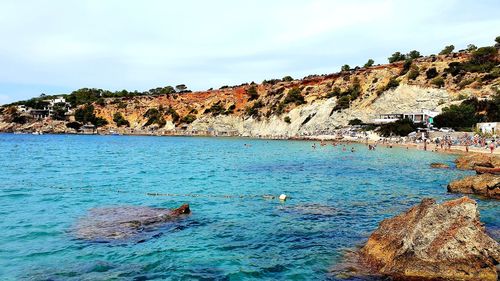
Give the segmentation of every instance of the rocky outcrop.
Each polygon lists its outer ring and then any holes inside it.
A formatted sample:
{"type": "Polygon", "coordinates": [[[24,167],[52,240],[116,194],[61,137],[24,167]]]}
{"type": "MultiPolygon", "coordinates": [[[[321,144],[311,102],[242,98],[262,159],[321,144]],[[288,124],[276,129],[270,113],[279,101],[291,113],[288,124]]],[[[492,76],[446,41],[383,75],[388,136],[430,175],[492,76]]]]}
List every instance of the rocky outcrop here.
{"type": "Polygon", "coordinates": [[[442,163],[432,163],[431,162],[430,167],[435,168],[446,169],[450,168],[449,165],[442,163]]]}
{"type": "Polygon", "coordinates": [[[130,238],[136,236],[142,232],[151,230],[171,221],[175,220],[185,215],[190,214],[190,210],[189,205],[185,204],[174,210],[160,208],[140,207],[130,206],[122,207],[95,208],[90,210],[86,216],[78,221],[74,232],[76,237],[87,240],[108,241],[130,238]]]}
{"type": "MultiPolygon", "coordinates": [[[[459,83],[465,76],[467,80],[481,80],[487,73],[468,72],[455,77],[444,70],[452,64],[470,60],[471,53],[461,53],[450,56],[423,57],[413,60],[412,65],[420,71],[416,78],[410,78],[403,62],[362,68],[325,75],[314,75],[291,81],[287,79],[266,81],[260,84],[253,83],[221,88],[217,90],[163,94],[144,93],[138,96],[105,98],[93,104],[96,116],[104,118],[109,124],[99,129],[99,133],[115,132],[125,134],[170,134],[229,135],[274,138],[288,138],[327,135],[336,134],[335,129],[347,125],[350,120],[357,119],[370,123],[381,114],[394,113],[419,112],[425,109],[439,112],[444,107],[458,102],[464,97],[488,97],[496,93],[496,85],[500,82],[500,78],[484,79],[480,86],[463,85],[459,83]],[[444,78],[444,85],[438,88],[426,77],[424,69],[435,68],[440,77],[444,78]],[[120,113],[130,125],[118,127],[113,118],[116,113],[120,113]],[[159,123],[149,122],[151,117],[147,112],[153,108],[158,112],[154,119],[163,120],[159,123]]],[[[13,118],[2,118],[0,113],[0,131],[18,131],[31,130],[24,125],[12,123],[13,118]]]]}
{"type": "Polygon", "coordinates": [[[458,157],[455,161],[456,165],[458,169],[467,170],[472,170],[476,168],[476,166],[492,168],[495,167],[500,167],[500,157],[495,155],[491,155],[476,153],[468,154],[458,157]]]}
{"type": "Polygon", "coordinates": [[[382,221],[377,229],[371,235],[365,246],[360,251],[360,263],[379,274],[405,280],[472,280],[497,281],[498,275],[496,267],[500,260],[500,247],[498,243],[487,235],[479,219],[479,215],[475,201],[464,197],[459,199],[438,204],[432,199],[424,199],[420,204],[413,207],[406,212],[395,217],[382,221]]]}
{"type": "Polygon", "coordinates": [[[449,192],[470,194],[474,194],[495,199],[500,199],[500,175],[495,175],[486,173],[478,175],[469,176],[459,180],[454,181],[449,184],[447,188],[449,192]]]}

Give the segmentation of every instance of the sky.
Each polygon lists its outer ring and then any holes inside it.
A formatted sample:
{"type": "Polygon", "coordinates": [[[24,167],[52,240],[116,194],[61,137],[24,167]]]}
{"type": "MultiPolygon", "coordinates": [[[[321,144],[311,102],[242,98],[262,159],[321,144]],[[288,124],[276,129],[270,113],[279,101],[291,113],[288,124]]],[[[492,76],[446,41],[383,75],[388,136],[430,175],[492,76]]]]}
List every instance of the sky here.
{"type": "Polygon", "coordinates": [[[383,65],[394,51],[408,52],[415,49],[426,55],[438,53],[445,45],[454,44],[458,50],[472,43],[478,46],[492,45],[495,37],[500,35],[500,2],[496,0],[472,1],[444,0],[370,0],[349,1],[321,0],[257,0],[247,1],[225,0],[140,1],[114,0],[0,0],[0,104],[31,98],[42,94],[59,94],[86,87],[114,90],[144,90],[169,85],[186,84],[192,91],[282,77],[288,75],[298,79],[311,74],[323,74],[337,72],[343,64],[362,65],[370,58],[383,65]]]}

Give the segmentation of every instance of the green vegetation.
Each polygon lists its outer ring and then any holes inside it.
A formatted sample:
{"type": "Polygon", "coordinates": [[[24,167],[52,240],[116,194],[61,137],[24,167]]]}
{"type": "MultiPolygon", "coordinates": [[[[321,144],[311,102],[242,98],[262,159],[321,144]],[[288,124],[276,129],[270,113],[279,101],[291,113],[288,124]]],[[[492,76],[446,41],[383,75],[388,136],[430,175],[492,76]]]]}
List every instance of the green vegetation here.
{"type": "Polygon", "coordinates": [[[387,137],[392,135],[401,136],[406,136],[410,133],[414,131],[415,131],[418,126],[415,124],[409,119],[403,119],[390,123],[381,125],[378,130],[379,133],[383,136],[387,137]]]}
{"type": "Polygon", "coordinates": [[[407,58],[411,60],[416,59],[421,57],[421,55],[419,51],[413,50],[411,51],[407,54],[407,58]]]}
{"type": "Polygon", "coordinates": [[[466,127],[470,128],[477,123],[477,119],[475,115],[475,109],[473,105],[464,103],[457,105],[452,105],[448,107],[443,108],[443,112],[434,118],[434,124],[438,127],[450,127],[456,129],[466,127]]]}
{"type": "Polygon", "coordinates": [[[347,123],[350,125],[361,125],[363,124],[362,120],[361,120],[357,118],[351,120],[347,123]]]}
{"type": "Polygon", "coordinates": [[[89,123],[91,123],[97,127],[99,127],[107,125],[108,123],[106,120],[100,117],[96,117],[94,113],[94,106],[90,104],[87,104],[82,107],[78,108],[75,112],[75,120],[80,122],[84,124],[89,123]]]}
{"type": "Polygon", "coordinates": [[[410,71],[408,73],[408,79],[410,80],[414,80],[418,77],[420,73],[419,74],[419,69],[416,65],[412,65],[410,68],[410,71]]]}
{"type": "Polygon", "coordinates": [[[343,109],[349,108],[350,106],[351,97],[348,94],[347,96],[343,96],[338,99],[337,102],[336,106],[334,107],[332,112],[337,111],[343,109]]]}
{"type": "Polygon", "coordinates": [[[396,88],[398,87],[400,82],[394,77],[392,77],[388,82],[384,88],[381,90],[385,91],[396,88]]]}
{"type": "Polygon", "coordinates": [[[288,123],[289,125],[291,122],[291,118],[289,116],[285,116],[284,118],[284,122],[288,123]]]}
{"type": "Polygon", "coordinates": [[[365,68],[370,67],[374,65],[374,61],[373,59],[369,59],[364,65],[365,68]]]}
{"type": "Polygon", "coordinates": [[[290,82],[294,80],[291,76],[286,76],[282,78],[282,81],[285,82],[290,82]]]}
{"type": "Polygon", "coordinates": [[[235,108],[236,108],[235,104],[231,104],[226,110],[224,114],[227,115],[234,113],[235,108]]]}
{"type": "Polygon", "coordinates": [[[440,55],[446,55],[450,54],[454,51],[455,47],[454,45],[449,45],[445,47],[439,54],[440,55]]]}
{"type": "Polygon", "coordinates": [[[187,86],[184,84],[178,84],[180,85],[176,85],[175,88],[177,91],[181,93],[187,91],[187,86]]]}
{"type": "Polygon", "coordinates": [[[305,104],[306,103],[303,96],[301,94],[301,90],[298,88],[294,88],[290,89],[285,97],[284,101],[283,101],[285,105],[289,104],[290,103],[294,103],[297,105],[305,104]]]}
{"type": "Polygon", "coordinates": [[[406,55],[403,54],[399,52],[395,52],[395,53],[391,55],[388,59],[389,63],[393,63],[398,61],[402,61],[406,59],[406,55]]]}
{"type": "Polygon", "coordinates": [[[52,109],[52,118],[56,120],[65,120],[66,118],[67,107],[65,103],[57,103],[56,105],[55,103],[52,109]]]}
{"type": "Polygon", "coordinates": [[[116,112],[113,116],[113,120],[116,124],[118,127],[122,126],[126,126],[129,127],[130,125],[129,121],[125,119],[121,113],[120,112],[116,112]]]}
{"type": "Polygon", "coordinates": [[[346,71],[350,71],[350,69],[351,69],[349,65],[346,64],[342,66],[341,69],[342,72],[346,71]]]}
{"type": "Polygon", "coordinates": [[[438,73],[435,67],[431,67],[433,68],[429,68],[426,72],[426,76],[428,80],[429,78],[429,80],[434,78],[438,76],[438,73]]]}
{"type": "Polygon", "coordinates": [[[469,44],[467,47],[467,51],[471,52],[477,50],[477,46],[473,44],[469,44]]]}
{"type": "Polygon", "coordinates": [[[246,90],[247,95],[249,95],[249,99],[248,100],[250,101],[258,99],[259,95],[257,91],[257,90],[256,86],[252,86],[246,90]]]}
{"type": "Polygon", "coordinates": [[[449,107],[443,108],[443,112],[434,118],[435,125],[439,127],[450,127],[458,130],[462,129],[470,129],[478,122],[500,122],[500,93],[498,93],[490,100],[479,100],[474,98],[463,101],[460,105],[452,105],[449,107]]]}
{"type": "Polygon", "coordinates": [[[344,91],[339,91],[341,90],[337,87],[332,90],[334,91],[329,94],[329,95],[334,96],[338,98],[336,106],[333,109],[331,113],[342,109],[349,108],[351,101],[352,101],[358,98],[361,94],[361,88],[359,78],[355,77],[352,82],[352,84],[349,88],[344,91]]]}
{"type": "Polygon", "coordinates": [[[445,81],[444,81],[443,77],[442,77],[438,76],[440,77],[435,77],[435,78],[431,80],[431,84],[432,84],[438,87],[439,88],[443,87],[445,85],[445,81]]]}
{"type": "Polygon", "coordinates": [[[254,117],[258,117],[259,113],[259,109],[263,107],[264,106],[262,102],[260,101],[255,101],[252,106],[250,106],[246,107],[245,111],[246,115],[254,117]]]}
{"type": "Polygon", "coordinates": [[[181,119],[181,122],[190,124],[191,123],[195,121],[196,120],[196,116],[192,114],[189,114],[185,116],[181,119]]]}
{"type": "Polygon", "coordinates": [[[485,77],[486,80],[493,79],[500,77],[500,68],[496,65],[498,65],[498,61],[496,60],[497,52],[496,48],[492,47],[482,47],[472,52],[471,58],[465,62],[454,62],[450,63],[448,68],[445,69],[445,72],[450,74],[454,76],[464,73],[468,72],[487,73],[485,77]]]}
{"type": "Polygon", "coordinates": [[[147,110],[147,111],[143,116],[146,118],[148,118],[148,120],[144,126],[149,126],[155,124],[156,124],[161,128],[165,126],[166,124],[166,120],[165,120],[161,111],[163,111],[155,108],[151,108],[147,110]]]}
{"type": "Polygon", "coordinates": [[[75,130],[76,131],[78,131],[82,125],[81,123],[77,122],[68,122],[70,123],[66,123],[66,127],[69,128],[71,128],[75,130]]]}

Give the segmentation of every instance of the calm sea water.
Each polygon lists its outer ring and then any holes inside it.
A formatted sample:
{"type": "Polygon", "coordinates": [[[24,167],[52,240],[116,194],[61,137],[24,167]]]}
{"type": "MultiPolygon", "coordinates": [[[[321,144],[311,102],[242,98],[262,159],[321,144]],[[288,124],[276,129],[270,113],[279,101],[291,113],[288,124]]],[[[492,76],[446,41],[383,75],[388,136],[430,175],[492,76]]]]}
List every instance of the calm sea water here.
{"type": "MultiPolygon", "coordinates": [[[[341,261],[345,250],[361,245],[382,219],[398,214],[425,197],[432,197],[440,201],[460,197],[446,193],[446,183],[471,172],[431,169],[428,163],[439,162],[452,163],[453,156],[411,150],[379,147],[377,151],[368,151],[364,145],[355,145],[357,152],[343,152],[340,147],[329,146],[312,149],[311,142],[213,138],[44,135],[40,136],[0,134],[0,280],[248,280],[252,279],[335,280],[329,270],[341,261]],[[144,206],[174,208],[184,203],[191,204],[192,215],[177,223],[167,225],[146,239],[105,243],[95,243],[76,239],[71,231],[77,221],[92,207],[125,206],[144,206]],[[278,195],[284,192],[292,198],[285,203],[261,198],[266,194],[278,195]],[[151,196],[151,193],[176,194],[180,196],[151,196]]],[[[477,199],[482,219],[490,231],[498,232],[500,225],[498,202],[477,199]]]]}

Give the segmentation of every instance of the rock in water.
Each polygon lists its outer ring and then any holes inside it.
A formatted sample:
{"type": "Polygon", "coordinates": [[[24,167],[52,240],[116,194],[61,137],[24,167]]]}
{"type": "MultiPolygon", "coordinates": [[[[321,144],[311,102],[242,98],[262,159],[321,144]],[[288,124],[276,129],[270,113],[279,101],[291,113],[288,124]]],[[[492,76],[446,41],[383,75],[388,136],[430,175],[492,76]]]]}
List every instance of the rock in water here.
{"type": "Polygon", "coordinates": [[[458,169],[469,170],[473,170],[476,166],[492,168],[496,167],[500,167],[500,157],[494,155],[478,154],[474,153],[472,154],[468,154],[458,157],[455,161],[456,165],[458,169]]]}
{"type": "Polygon", "coordinates": [[[442,163],[432,163],[429,165],[433,168],[437,168],[446,169],[450,168],[449,165],[442,163]]]}
{"type": "Polygon", "coordinates": [[[458,199],[438,204],[432,199],[425,199],[418,205],[413,207],[406,212],[395,217],[382,221],[377,230],[373,232],[366,244],[360,251],[360,259],[363,264],[383,275],[390,276],[396,279],[413,280],[472,280],[497,281],[497,271],[496,266],[500,260],[500,247],[498,243],[487,235],[480,221],[475,201],[466,197],[458,199]]]}
{"type": "Polygon", "coordinates": [[[461,193],[470,194],[475,194],[495,199],[500,199],[500,175],[486,174],[481,174],[479,175],[469,176],[459,180],[454,181],[449,184],[447,188],[449,192],[461,193]]]}
{"type": "Polygon", "coordinates": [[[174,210],[159,208],[142,207],[132,206],[117,207],[97,208],[91,209],[85,217],[79,220],[75,229],[75,235],[81,239],[102,241],[106,241],[130,238],[137,235],[143,231],[153,229],[160,226],[165,223],[176,219],[190,213],[189,205],[185,204],[174,210]]]}

